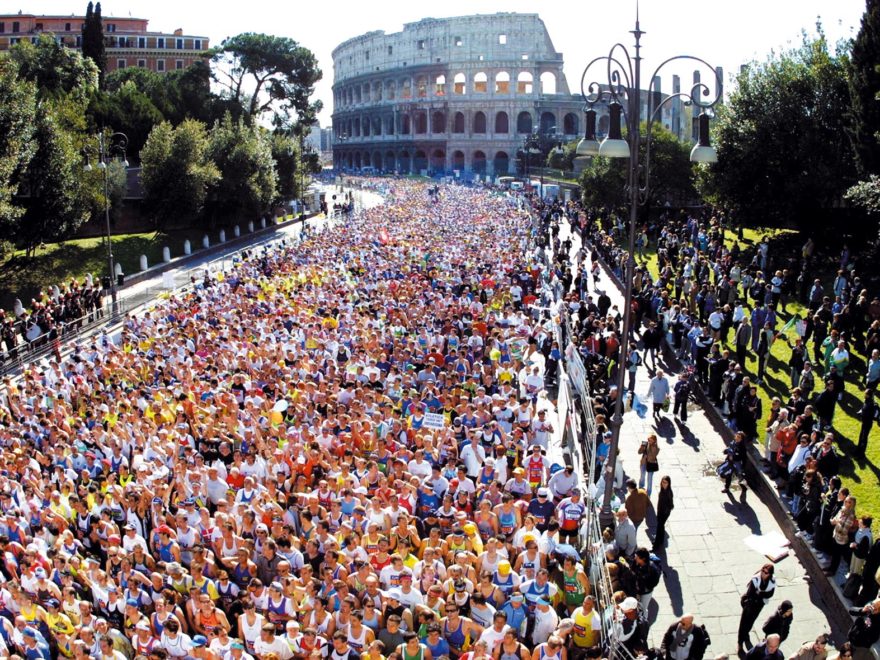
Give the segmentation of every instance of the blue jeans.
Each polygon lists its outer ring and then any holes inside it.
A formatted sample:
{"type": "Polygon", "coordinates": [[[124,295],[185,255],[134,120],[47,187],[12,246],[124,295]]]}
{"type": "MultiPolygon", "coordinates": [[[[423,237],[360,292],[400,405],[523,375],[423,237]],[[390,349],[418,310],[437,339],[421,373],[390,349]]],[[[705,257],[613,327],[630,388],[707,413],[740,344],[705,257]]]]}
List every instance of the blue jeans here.
{"type": "Polygon", "coordinates": [[[651,495],[654,472],[648,472],[644,463],[640,468],[639,488],[645,488],[646,475],[647,477],[647,486],[646,490],[649,495],[651,495]]]}

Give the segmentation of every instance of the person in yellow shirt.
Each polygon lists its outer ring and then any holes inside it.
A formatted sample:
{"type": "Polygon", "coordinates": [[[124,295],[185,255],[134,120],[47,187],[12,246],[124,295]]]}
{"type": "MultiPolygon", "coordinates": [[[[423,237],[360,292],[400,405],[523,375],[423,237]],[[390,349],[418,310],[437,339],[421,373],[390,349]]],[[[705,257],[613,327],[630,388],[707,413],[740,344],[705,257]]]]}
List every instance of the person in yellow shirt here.
{"type": "Polygon", "coordinates": [[[55,598],[51,598],[46,601],[46,614],[45,621],[48,628],[54,632],[61,632],[67,635],[74,635],[75,629],[69,617],[61,610],[59,601],[55,598]]]}

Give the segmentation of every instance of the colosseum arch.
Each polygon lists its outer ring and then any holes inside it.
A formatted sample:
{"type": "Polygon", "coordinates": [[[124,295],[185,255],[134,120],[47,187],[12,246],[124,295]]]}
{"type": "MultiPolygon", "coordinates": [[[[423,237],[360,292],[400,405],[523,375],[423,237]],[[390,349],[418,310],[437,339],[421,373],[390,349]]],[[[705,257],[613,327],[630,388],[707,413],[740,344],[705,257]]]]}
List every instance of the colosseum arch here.
{"type": "Polygon", "coordinates": [[[522,71],[517,75],[517,94],[533,94],[533,77],[530,72],[522,71]]]}
{"type": "Polygon", "coordinates": [[[466,78],[465,74],[460,72],[456,74],[453,79],[453,93],[456,95],[464,95],[466,92],[466,78]]]}
{"type": "Polygon", "coordinates": [[[354,94],[354,102],[355,104],[359,104],[362,102],[362,98],[361,89],[360,85],[356,85],[353,90],[354,94]]]}
{"type": "Polygon", "coordinates": [[[605,114],[599,117],[597,132],[598,135],[603,136],[607,136],[609,130],[610,120],[609,115],[605,114]]]}
{"type": "Polygon", "coordinates": [[[436,111],[432,113],[431,126],[431,133],[446,133],[446,116],[444,112],[440,111],[436,111]]]}
{"type": "Polygon", "coordinates": [[[464,152],[460,150],[453,151],[451,164],[452,168],[461,171],[465,170],[465,156],[464,152]]]}
{"type": "Polygon", "coordinates": [[[372,133],[375,135],[382,135],[382,124],[381,117],[376,116],[372,118],[372,133]]]}
{"type": "Polygon", "coordinates": [[[430,161],[430,170],[433,172],[445,172],[446,166],[446,153],[444,149],[438,149],[440,148],[432,150],[430,161]]]}
{"type": "Polygon", "coordinates": [[[437,96],[446,96],[446,79],[445,75],[440,74],[435,78],[434,95],[437,96]]]}
{"type": "Polygon", "coordinates": [[[510,160],[508,153],[504,151],[498,151],[495,156],[494,161],[494,171],[496,175],[506,174],[509,172],[510,160]]]}
{"type": "Polygon", "coordinates": [[[382,157],[381,153],[377,151],[373,153],[372,162],[373,167],[378,170],[382,170],[382,157]]]}
{"type": "Polygon", "coordinates": [[[386,96],[388,100],[394,100],[396,95],[396,91],[397,85],[394,80],[387,81],[385,86],[386,90],[386,96]]]}
{"type": "Polygon", "coordinates": [[[415,112],[414,121],[414,134],[420,135],[428,133],[428,126],[427,111],[420,110],[415,112]]]}
{"type": "Polygon", "coordinates": [[[362,124],[362,136],[370,136],[371,132],[371,123],[369,117],[364,117],[362,124]]]}
{"type": "Polygon", "coordinates": [[[482,150],[478,150],[473,153],[471,170],[478,174],[483,174],[486,170],[486,155],[482,150]]]}
{"type": "Polygon", "coordinates": [[[401,126],[400,135],[409,135],[411,132],[411,121],[410,117],[408,113],[401,114],[401,126]]]}
{"type": "Polygon", "coordinates": [[[503,111],[499,111],[496,115],[495,120],[495,125],[494,132],[498,134],[505,134],[509,133],[509,118],[507,112],[503,111]]]}
{"type": "Polygon", "coordinates": [[[556,117],[554,113],[547,111],[541,112],[540,121],[540,132],[543,134],[548,134],[558,132],[558,128],[556,124],[556,117]]]}
{"type": "Polygon", "coordinates": [[[486,93],[488,90],[488,78],[486,73],[481,71],[474,75],[474,80],[473,89],[474,93],[486,93]]]}
{"type": "Polygon", "coordinates": [[[395,122],[394,115],[389,115],[386,119],[385,125],[385,129],[384,133],[387,135],[395,135],[395,122]]]}
{"type": "Polygon", "coordinates": [[[510,74],[506,71],[499,71],[495,77],[495,94],[506,94],[510,93],[510,74]]]}
{"type": "Polygon", "coordinates": [[[548,71],[546,71],[540,75],[541,94],[557,94],[557,79],[555,73],[548,71]]]}
{"type": "Polygon", "coordinates": [[[424,150],[419,149],[415,151],[413,158],[412,166],[415,173],[419,173],[423,170],[428,170],[428,160],[427,155],[424,150]]]}
{"type": "Polygon", "coordinates": [[[371,87],[370,83],[364,83],[362,89],[362,96],[364,103],[368,103],[372,101],[371,92],[371,87]]]}
{"type": "Polygon", "coordinates": [[[353,166],[359,169],[360,168],[362,167],[362,160],[361,153],[357,151],[354,155],[353,166]]]}
{"type": "Polygon", "coordinates": [[[375,101],[383,101],[383,90],[384,86],[381,81],[378,81],[373,84],[373,97],[375,101]]]}
{"type": "Polygon", "coordinates": [[[405,99],[412,99],[412,84],[411,79],[407,78],[403,80],[402,79],[400,87],[401,91],[400,98],[405,99]]]}
{"type": "Polygon", "coordinates": [[[474,116],[473,121],[473,128],[472,132],[476,134],[485,134],[487,129],[486,126],[486,118],[485,114],[481,111],[477,111],[474,116]]]}
{"type": "Polygon", "coordinates": [[[464,113],[460,112],[456,112],[453,119],[452,133],[457,134],[461,134],[465,133],[465,118],[464,113]]]}
{"type": "Polygon", "coordinates": [[[422,75],[417,78],[416,85],[416,92],[417,98],[426,98],[428,95],[428,81],[426,76],[422,75]]]}
{"type": "Polygon", "coordinates": [[[360,117],[356,117],[353,121],[353,125],[354,131],[353,136],[358,137],[362,135],[361,128],[361,121],[360,117]]]}
{"type": "Polygon", "coordinates": [[[385,154],[384,167],[383,169],[389,172],[392,172],[396,170],[395,155],[393,151],[387,151],[385,154]]]}
{"type": "Polygon", "coordinates": [[[527,134],[532,132],[533,124],[532,115],[527,111],[521,111],[517,118],[517,134],[527,134]]]}
{"type": "Polygon", "coordinates": [[[410,154],[408,150],[403,150],[400,154],[399,159],[398,170],[403,173],[410,173],[412,165],[410,154]]]}
{"type": "Polygon", "coordinates": [[[563,133],[566,135],[576,135],[580,134],[578,116],[574,113],[567,113],[563,119],[563,133]]]}

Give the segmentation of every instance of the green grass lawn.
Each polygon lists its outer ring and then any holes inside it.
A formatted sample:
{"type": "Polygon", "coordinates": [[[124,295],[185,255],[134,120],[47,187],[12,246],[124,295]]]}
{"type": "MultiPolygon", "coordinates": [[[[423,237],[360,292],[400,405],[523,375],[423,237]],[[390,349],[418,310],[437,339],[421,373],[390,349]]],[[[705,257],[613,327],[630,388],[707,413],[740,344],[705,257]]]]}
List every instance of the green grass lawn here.
{"type": "MultiPolygon", "coordinates": [[[[74,278],[81,281],[88,272],[97,278],[108,272],[106,242],[100,237],[69,240],[40,247],[31,259],[26,259],[23,251],[16,252],[0,265],[0,307],[10,310],[16,297],[26,306],[42,291],[53,285],[69,282],[74,278]]],[[[134,274],[140,270],[140,256],[146,254],[150,267],[162,262],[162,249],[165,245],[171,248],[172,257],[181,256],[183,252],[183,241],[189,238],[194,252],[202,247],[203,230],[174,230],[167,233],[157,232],[113,235],[114,261],[120,263],[125,274],[134,274]]]]}
{"type": "MultiPolygon", "coordinates": [[[[875,530],[880,532],[880,489],[877,485],[880,480],[880,430],[875,426],[872,430],[865,459],[854,458],[860,427],[856,414],[862,402],[862,384],[867,363],[864,355],[851,348],[851,360],[846,374],[844,394],[836,410],[833,423],[838,436],[838,447],[841,458],[841,474],[845,484],[858,501],[857,511],[862,515],[872,515],[875,519],[875,530]]],[[[759,393],[766,419],[773,397],[779,397],[784,403],[789,398],[791,385],[788,366],[790,349],[782,336],[771,348],[771,355],[759,393]]],[[[790,238],[791,230],[763,229],[747,229],[743,233],[743,239],[739,241],[735,232],[725,230],[725,239],[729,246],[737,239],[743,251],[747,251],[766,235],[771,239],[771,254],[774,239],[790,238]]],[[[807,308],[796,301],[788,301],[783,308],[778,310],[781,328],[794,314],[805,319],[807,308]]],[[[653,278],[658,277],[658,263],[655,243],[651,243],[645,251],[645,258],[639,262],[647,267],[653,278]]],[[[747,370],[754,381],[757,374],[757,357],[752,355],[747,362],[747,370]]],[[[816,273],[828,288],[835,273],[829,268],[827,272],[816,273]]],[[[788,339],[793,342],[797,335],[793,328],[787,334],[788,339]]],[[[813,362],[818,374],[824,373],[824,365],[817,365],[813,362]]],[[[760,439],[763,443],[763,424],[759,424],[760,439]]],[[[811,343],[808,347],[811,361],[814,357],[811,343]]],[[[822,385],[818,378],[817,388],[822,385]]],[[[732,342],[732,330],[729,337],[732,342]]]]}

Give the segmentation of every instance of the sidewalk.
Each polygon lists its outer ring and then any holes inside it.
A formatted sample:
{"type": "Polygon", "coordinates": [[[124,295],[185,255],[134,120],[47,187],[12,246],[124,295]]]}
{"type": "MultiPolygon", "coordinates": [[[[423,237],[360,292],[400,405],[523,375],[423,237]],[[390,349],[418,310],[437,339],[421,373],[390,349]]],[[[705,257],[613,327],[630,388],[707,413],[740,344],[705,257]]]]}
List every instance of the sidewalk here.
{"type": "MultiPolygon", "coordinates": [[[[651,433],[657,433],[661,449],[658,459],[660,470],[655,476],[651,502],[655,504],[661,475],[669,475],[675,495],[675,508],[667,525],[669,539],[662,557],[665,565],[663,579],[654,592],[648,618],[652,623],[648,641],[650,646],[659,646],[666,629],[684,613],[694,614],[697,622],[705,624],[712,640],[708,657],[724,653],[734,655],[741,608],[740,599],[748,581],[768,559],[763,553],[762,545],[779,548],[785,541],[783,533],[767,506],[752,491],[740,492],[735,479],[731,494],[722,493],[723,484],[713,470],[723,457],[724,441],[701,408],[689,403],[687,424],[673,418],[670,411],[657,423],[649,414],[644,420],[631,410],[626,412],[620,438],[620,450],[626,476],[639,480],[639,444],[651,433]]],[[[836,641],[845,640],[845,632],[833,628],[817,589],[811,585],[805,569],[792,550],[776,564],[777,591],[759,617],[752,634],[752,642],[762,639],[761,626],[783,600],[790,600],[795,605],[791,633],[781,649],[789,656],[804,642],[813,640],[821,632],[830,632],[836,641]]],[[[619,309],[623,309],[623,296],[603,269],[597,287],[605,291],[619,309]]],[[[652,546],[647,532],[655,523],[653,509],[638,530],[638,545],[652,546]]],[[[642,366],[637,373],[636,392],[643,398],[652,374],[642,366]]],[[[677,373],[660,359],[660,366],[673,383],[677,373]]],[[[579,237],[572,234],[573,252],[581,246],[579,237]]],[[[561,240],[570,234],[564,222],[561,228],[561,240]]],[[[591,280],[590,293],[595,294],[596,286],[591,280]]]]}

